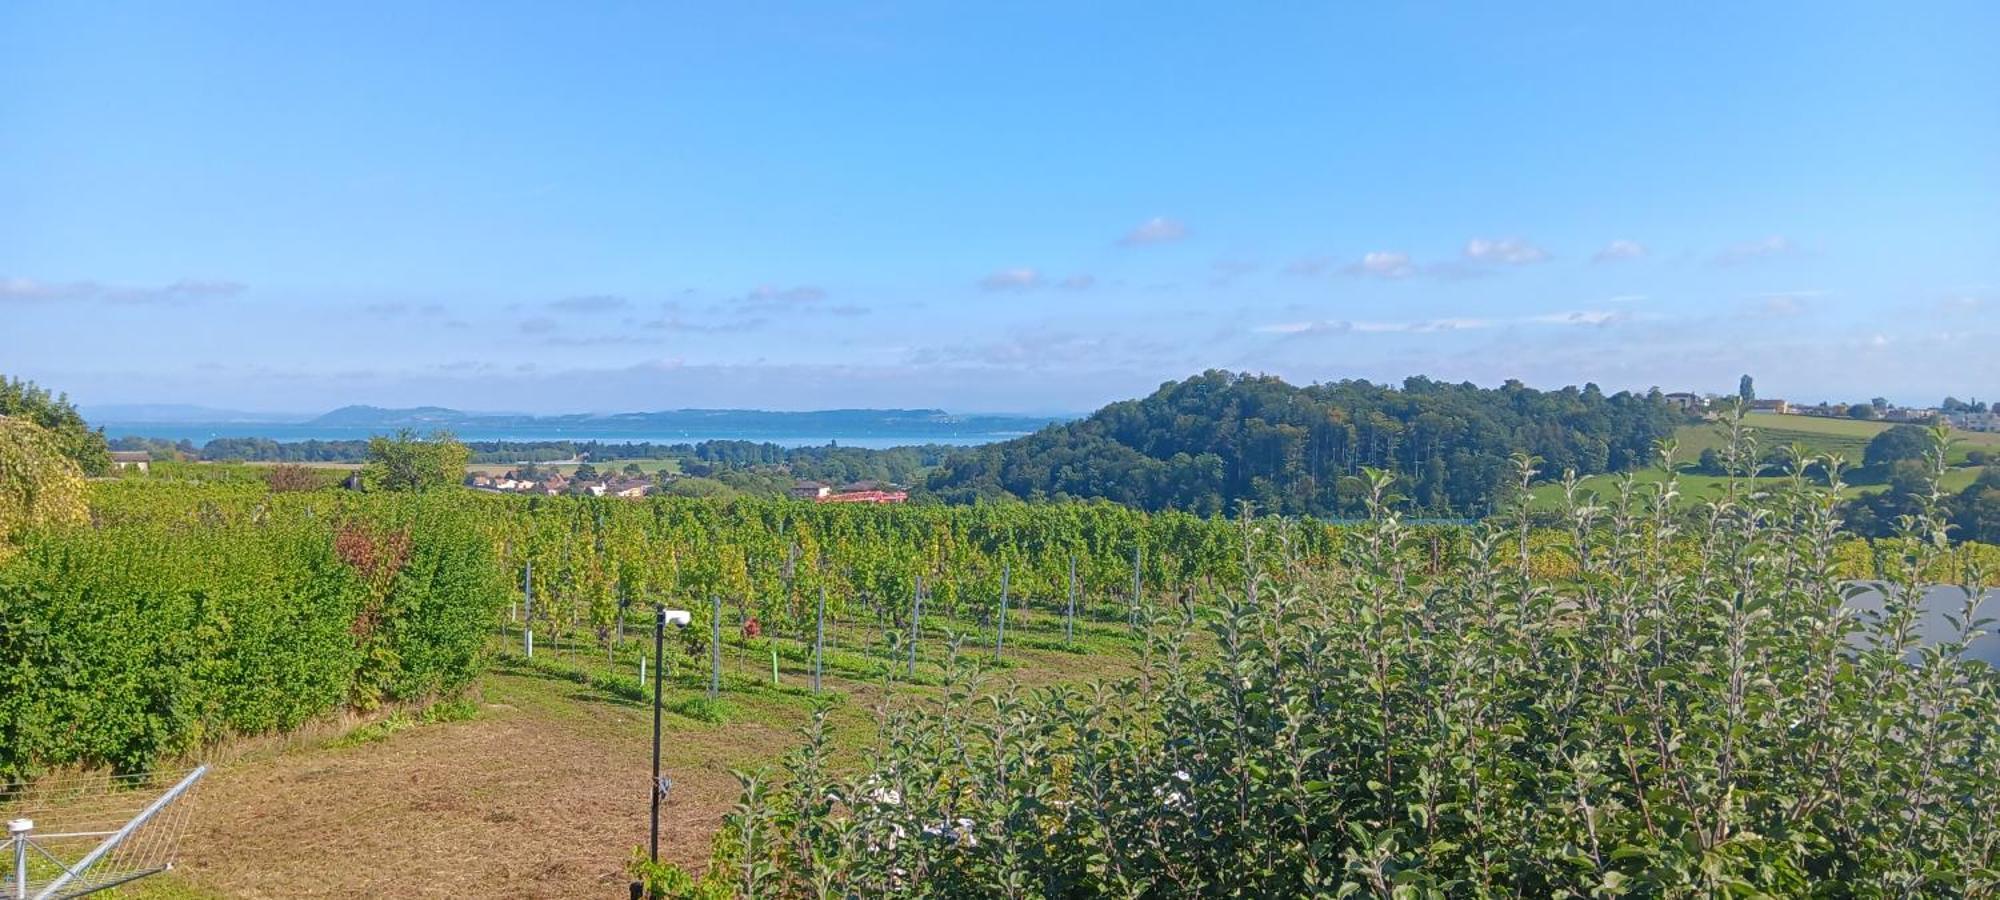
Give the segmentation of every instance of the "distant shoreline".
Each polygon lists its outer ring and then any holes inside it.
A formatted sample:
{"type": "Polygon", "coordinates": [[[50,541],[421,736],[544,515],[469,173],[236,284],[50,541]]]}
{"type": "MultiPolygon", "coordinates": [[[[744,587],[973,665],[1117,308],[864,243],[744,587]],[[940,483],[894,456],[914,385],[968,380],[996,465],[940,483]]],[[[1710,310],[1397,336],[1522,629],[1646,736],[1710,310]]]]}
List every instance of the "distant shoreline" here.
{"type": "MultiPolygon", "coordinates": [[[[748,429],[607,429],[600,425],[569,430],[555,427],[448,428],[459,441],[551,442],[555,441],[621,443],[688,444],[720,440],[745,441],[791,447],[824,446],[828,444],[873,449],[930,444],[968,446],[1004,441],[1031,433],[1026,431],[953,431],[916,428],[862,430],[806,434],[748,429]]],[[[109,422],[94,423],[111,439],[131,437],[189,441],[197,445],[219,438],[260,438],[280,442],[364,440],[375,435],[394,434],[398,427],[238,422],[109,422]]]]}

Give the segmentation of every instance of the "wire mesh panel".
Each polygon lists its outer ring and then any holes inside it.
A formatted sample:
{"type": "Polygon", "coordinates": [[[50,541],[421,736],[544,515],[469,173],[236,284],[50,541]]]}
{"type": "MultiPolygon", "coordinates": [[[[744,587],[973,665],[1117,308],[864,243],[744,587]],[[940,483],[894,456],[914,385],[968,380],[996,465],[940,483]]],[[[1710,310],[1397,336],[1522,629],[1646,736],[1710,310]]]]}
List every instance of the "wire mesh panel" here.
{"type": "Polygon", "coordinates": [[[17,900],[55,900],[86,895],[172,868],[192,810],[191,791],[208,769],[203,765],[187,772],[122,775],[69,775],[44,778],[18,788],[0,788],[0,817],[9,828],[2,862],[6,876],[0,896],[17,900]]]}

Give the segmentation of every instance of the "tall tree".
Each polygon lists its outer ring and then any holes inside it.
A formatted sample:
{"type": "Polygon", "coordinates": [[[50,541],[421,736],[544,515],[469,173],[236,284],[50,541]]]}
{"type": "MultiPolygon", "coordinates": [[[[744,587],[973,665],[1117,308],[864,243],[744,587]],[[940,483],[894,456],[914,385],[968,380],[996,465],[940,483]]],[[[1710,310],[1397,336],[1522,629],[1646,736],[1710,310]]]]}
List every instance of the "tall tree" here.
{"type": "Polygon", "coordinates": [[[362,482],[369,490],[418,491],[456,485],[463,479],[470,452],[447,432],[436,432],[423,439],[407,429],[392,437],[378,435],[370,439],[368,459],[362,470],[362,482]]]}
{"type": "Polygon", "coordinates": [[[1744,373],[1739,380],[1738,398],[1746,406],[1755,401],[1756,397],[1752,376],[1744,373]]]}
{"type": "Polygon", "coordinates": [[[65,454],[55,434],[26,419],[11,417],[0,418],[0,559],[9,555],[8,541],[25,528],[49,524],[79,524],[86,519],[85,486],[79,466],[65,454]]]}
{"type": "Polygon", "coordinates": [[[0,416],[24,419],[48,432],[48,438],[61,454],[74,461],[85,475],[102,475],[109,472],[111,465],[107,443],[100,429],[91,429],[65,395],[56,395],[30,381],[0,377],[0,416]]]}

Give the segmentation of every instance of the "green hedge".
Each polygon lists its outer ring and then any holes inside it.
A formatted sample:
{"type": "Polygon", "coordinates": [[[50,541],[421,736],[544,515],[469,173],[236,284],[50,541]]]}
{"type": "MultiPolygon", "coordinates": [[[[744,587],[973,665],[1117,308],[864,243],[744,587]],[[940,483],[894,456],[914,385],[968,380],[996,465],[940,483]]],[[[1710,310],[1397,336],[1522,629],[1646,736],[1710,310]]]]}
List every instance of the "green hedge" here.
{"type": "Polygon", "coordinates": [[[261,509],[253,516],[170,517],[29,534],[0,570],[0,780],[19,778],[55,765],[104,765],[131,772],[226,737],[284,731],[341,707],[423,699],[460,689],[481,669],[484,638],[503,600],[489,542],[467,522],[462,502],[440,496],[313,511],[305,505],[261,509]],[[407,548],[372,576],[340,551],[358,535],[363,543],[407,548]]]}

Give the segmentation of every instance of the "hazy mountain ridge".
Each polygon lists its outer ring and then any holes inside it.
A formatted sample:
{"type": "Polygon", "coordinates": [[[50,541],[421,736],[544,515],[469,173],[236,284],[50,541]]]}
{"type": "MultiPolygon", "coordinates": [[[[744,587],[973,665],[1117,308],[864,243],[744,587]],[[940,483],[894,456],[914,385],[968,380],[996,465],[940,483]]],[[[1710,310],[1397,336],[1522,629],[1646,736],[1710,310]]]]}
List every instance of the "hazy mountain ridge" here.
{"type": "Polygon", "coordinates": [[[1066,419],[1054,416],[1019,416],[1000,414],[957,415],[938,409],[841,409],[806,411],[776,411],[745,409],[684,409],[603,414],[585,413],[540,416],[526,414],[472,413],[441,407],[394,409],[350,405],[313,419],[307,424],[348,427],[418,428],[572,426],[623,429],[727,428],[749,431],[787,431],[837,429],[931,433],[970,430],[998,432],[1028,432],[1066,419]]]}

